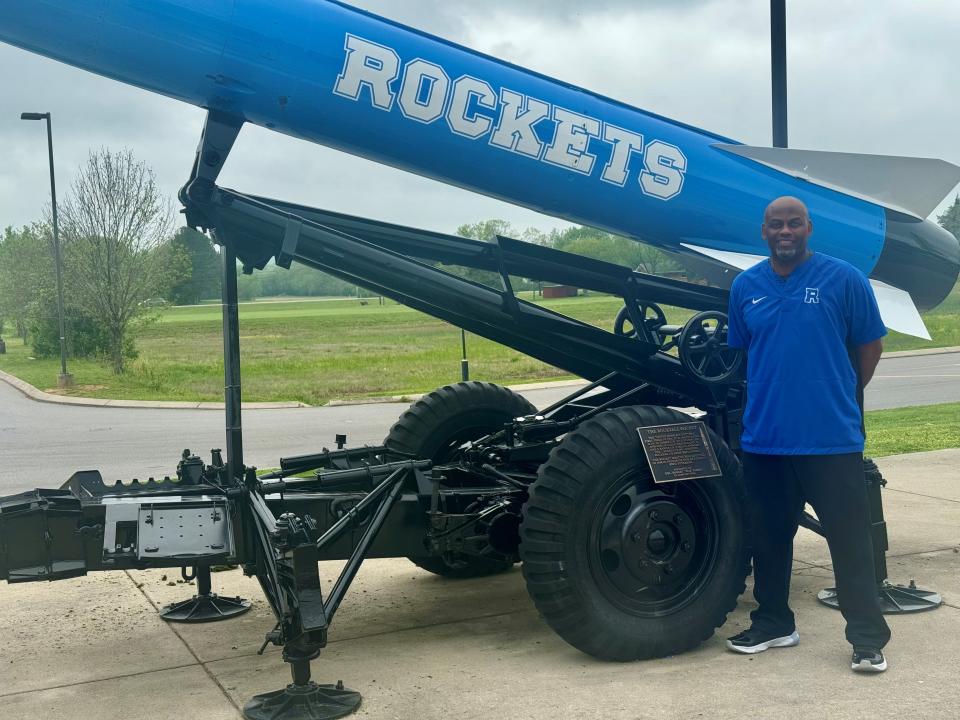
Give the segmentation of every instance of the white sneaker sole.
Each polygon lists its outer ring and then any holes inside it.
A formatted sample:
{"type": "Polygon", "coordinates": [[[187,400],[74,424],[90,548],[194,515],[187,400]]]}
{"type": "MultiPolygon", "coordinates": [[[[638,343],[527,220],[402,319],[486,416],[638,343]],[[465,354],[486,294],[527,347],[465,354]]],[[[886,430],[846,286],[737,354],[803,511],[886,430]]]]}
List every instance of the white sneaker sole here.
{"type": "Polygon", "coordinates": [[[851,663],[852,670],[856,672],[867,673],[877,673],[884,672],[887,668],[887,663],[885,659],[879,664],[871,664],[868,660],[864,660],[859,663],[851,663]]]}
{"type": "Polygon", "coordinates": [[[727,646],[731,651],[743,654],[754,654],[759,653],[771,648],[786,647],[792,647],[798,645],[800,639],[798,632],[794,631],[791,635],[779,637],[754,646],[737,646],[727,639],[727,646]]]}

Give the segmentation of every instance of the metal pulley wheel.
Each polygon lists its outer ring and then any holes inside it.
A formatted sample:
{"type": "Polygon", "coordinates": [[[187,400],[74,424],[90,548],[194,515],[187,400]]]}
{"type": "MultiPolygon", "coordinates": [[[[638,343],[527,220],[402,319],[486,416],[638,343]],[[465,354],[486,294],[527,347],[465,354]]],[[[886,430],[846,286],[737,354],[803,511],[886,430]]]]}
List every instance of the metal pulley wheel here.
{"type": "MultiPolygon", "coordinates": [[[[653,342],[662,347],[667,338],[656,331],[658,328],[666,324],[666,317],[660,306],[655,303],[639,302],[637,306],[637,312],[651,335],[653,342]]],[[[625,304],[617,314],[614,326],[614,334],[633,338],[639,336],[625,304]]]]}
{"type": "Polygon", "coordinates": [[[743,350],[736,348],[732,348],[727,345],[728,319],[725,313],[718,311],[705,311],[694,315],[686,324],[681,332],[678,344],[679,359],[684,368],[697,380],[705,384],[723,384],[734,380],[740,371],[744,357],[743,350]]]}

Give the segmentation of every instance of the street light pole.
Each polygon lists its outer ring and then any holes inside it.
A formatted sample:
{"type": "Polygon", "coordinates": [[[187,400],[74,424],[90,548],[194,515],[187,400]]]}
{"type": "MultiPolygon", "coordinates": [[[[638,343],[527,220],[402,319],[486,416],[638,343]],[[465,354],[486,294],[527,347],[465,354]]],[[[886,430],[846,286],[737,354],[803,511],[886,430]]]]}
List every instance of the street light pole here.
{"type": "Polygon", "coordinates": [[[469,381],[469,362],[467,356],[465,330],[461,327],[461,344],[462,348],[461,371],[461,377],[464,382],[469,381]]]}
{"type": "Polygon", "coordinates": [[[53,241],[56,271],[58,319],[59,323],[59,336],[61,371],[58,377],[58,387],[68,387],[72,385],[72,376],[67,372],[66,357],[65,326],[63,294],[62,261],[58,230],[58,221],[52,139],[51,114],[47,113],[21,113],[21,120],[46,120],[48,142],[49,168],[51,191],[53,241]]]}
{"type": "Polygon", "coordinates": [[[787,84],[786,26],[786,7],[785,0],[771,0],[770,5],[771,27],[771,63],[773,146],[784,148],[788,147],[787,84]]]}

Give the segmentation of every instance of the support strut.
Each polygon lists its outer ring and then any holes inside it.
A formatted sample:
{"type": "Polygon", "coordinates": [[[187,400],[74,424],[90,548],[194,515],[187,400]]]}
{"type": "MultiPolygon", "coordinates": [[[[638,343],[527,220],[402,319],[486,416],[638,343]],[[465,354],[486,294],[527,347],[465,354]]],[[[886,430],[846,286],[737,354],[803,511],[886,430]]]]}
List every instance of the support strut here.
{"type": "MultiPolygon", "coordinates": [[[[935,609],[942,604],[942,597],[934,591],[917,588],[912,579],[907,586],[893,584],[888,581],[888,572],[886,562],[886,552],[888,548],[887,535],[882,506],[881,489],[886,483],[873,460],[864,458],[864,469],[871,521],[871,529],[878,594],[881,610],[885,614],[901,614],[918,612],[935,609]]],[[[836,588],[828,588],[818,593],[818,601],[829,607],[839,610],[839,600],[836,588]]]]}

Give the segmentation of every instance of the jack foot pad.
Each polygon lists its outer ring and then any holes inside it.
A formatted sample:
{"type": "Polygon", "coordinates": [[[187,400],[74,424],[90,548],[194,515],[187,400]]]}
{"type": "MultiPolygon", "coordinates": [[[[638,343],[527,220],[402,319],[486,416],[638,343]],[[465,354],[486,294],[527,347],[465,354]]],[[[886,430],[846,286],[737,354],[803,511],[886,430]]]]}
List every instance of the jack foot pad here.
{"type": "Polygon", "coordinates": [[[330,720],[348,715],[356,711],[361,703],[361,696],[359,692],[344,688],[343,683],[319,685],[311,681],[303,685],[290,684],[285,689],[255,696],[244,705],[243,714],[247,720],[330,720]]]}
{"type": "Polygon", "coordinates": [[[247,612],[251,606],[250,601],[237,597],[231,598],[218,596],[214,594],[197,595],[190,599],[165,606],[160,612],[160,617],[169,622],[199,623],[216,621],[230,618],[247,612]]]}
{"type": "MultiPolygon", "coordinates": [[[[917,588],[912,580],[908,586],[895,585],[885,581],[878,586],[878,593],[882,614],[901,614],[919,612],[935,609],[943,603],[940,595],[933,591],[917,588]]],[[[818,600],[829,607],[839,610],[839,605],[836,588],[829,588],[818,593],[818,600]]]]}

